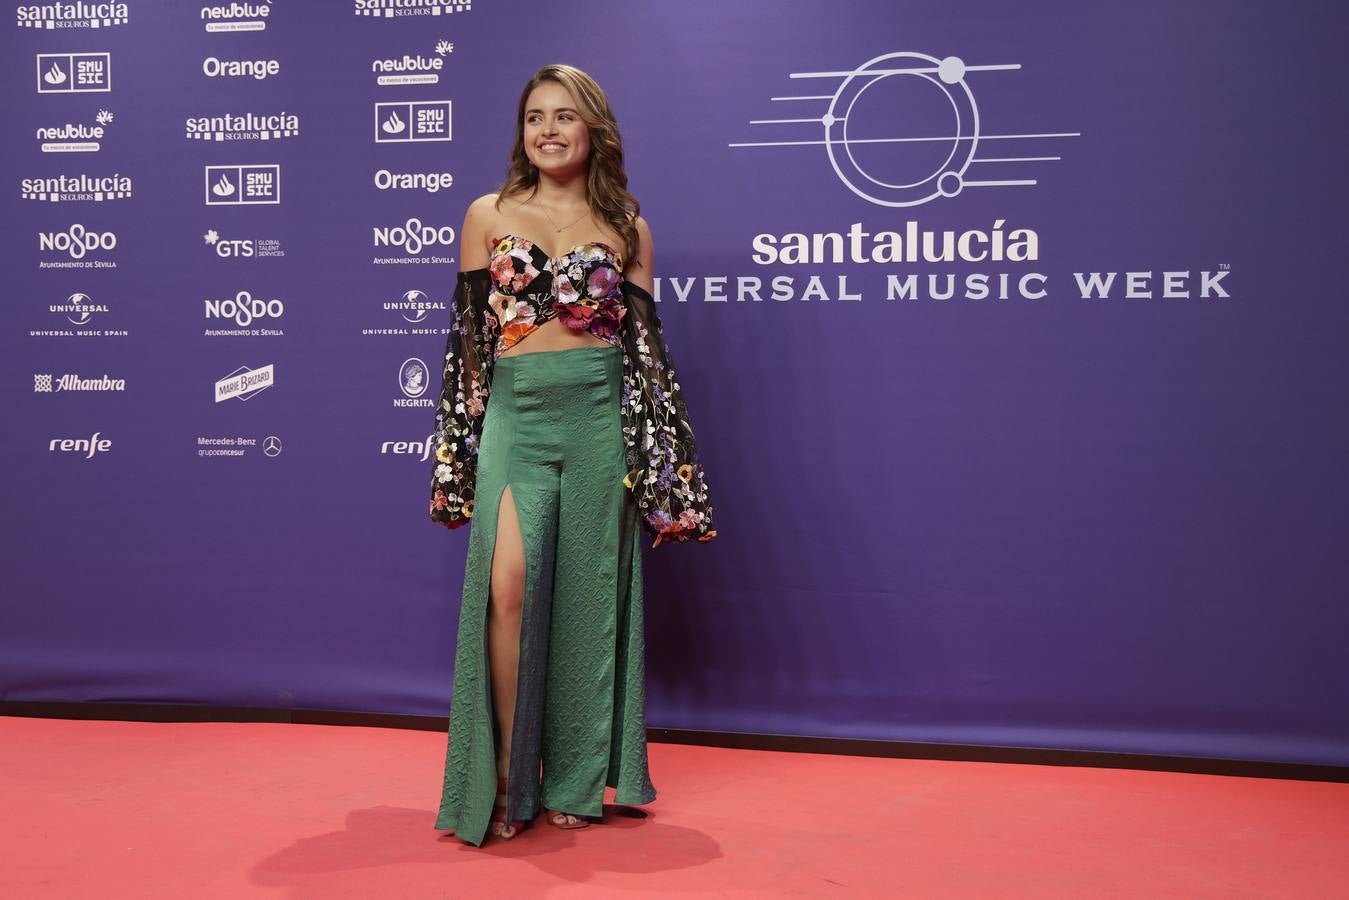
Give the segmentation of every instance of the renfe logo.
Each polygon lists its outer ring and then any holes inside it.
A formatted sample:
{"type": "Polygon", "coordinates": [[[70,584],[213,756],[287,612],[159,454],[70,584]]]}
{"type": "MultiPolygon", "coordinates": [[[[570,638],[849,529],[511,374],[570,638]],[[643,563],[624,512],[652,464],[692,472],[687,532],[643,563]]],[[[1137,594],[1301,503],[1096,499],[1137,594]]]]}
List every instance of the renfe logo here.
{"type": "Polygon", "coordinates": [[[1035,185],[1035,179],[1024,177],[1031,164],[1058,161],[1061,157],[1028,150],[1035,155],[1017,155],[1002,142],[1079,137],[1077,132],[988,134],[981,130],[980,111],[966,77],[970,73],[1020,70],[1020,64],[971,65],[955,55],[941,59],[918,52],[894,52],[878,56],[849,71],[792,72],[788,77],[838,83],[831,93],[772,97],[773,102],[812,103],[827,101],[825,112],[801,117],[750,120],[751,125],[789,126],[786,140],[732,143],[730,147],[776,148],[823,145],[835,174],[856,196],[883,207],[908,207],[958,195],[963,189],[1035,185]],[[820,139],[796,139],[802,126],[822,126],[820,139]],[[992,143],[988,152],[979,152],[981,142],[992,143]]]}
{"type": "Polygon", "coordinates": [[[400,455],[417,457],[424,462],[430,460],[436,437],[433,433],[423,440],[415,441],[382,441],[380,455],[400,455]]]}
{"type": "Polygon", "coordinates": [[[88,439],[52,439],[49,444],[49,452],[76,452],[85,454],[85,459],[92,459],[97,453],[110,451],[112,443],[110,439],[100,437],[102,432],[96,432],[88,439]]]}

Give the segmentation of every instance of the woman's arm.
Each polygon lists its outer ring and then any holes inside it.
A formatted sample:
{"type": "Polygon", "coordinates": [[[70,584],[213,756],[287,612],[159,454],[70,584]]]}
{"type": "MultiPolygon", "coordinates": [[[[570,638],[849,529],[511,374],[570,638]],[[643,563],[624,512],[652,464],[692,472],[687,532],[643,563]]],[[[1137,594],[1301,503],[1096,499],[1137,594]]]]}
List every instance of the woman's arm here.
{"type": "Polygon", "coordinates": [[[624,269],[624,278],[650,294],[654,292],[654,249],[650,229],[644,218],[638,216],[635,223],[638,232],[639,244],[637,255],[624,269]]]}
{"type": "Polygon", "coordinates": [[[496,194],[486,194],[478,198],[469,205],[459,236],[460,246],[460,263],[461,271],[469,271],[487,267],[489,263],[488,243],[490,239],[489,230],[494,219],[496,194]]]}

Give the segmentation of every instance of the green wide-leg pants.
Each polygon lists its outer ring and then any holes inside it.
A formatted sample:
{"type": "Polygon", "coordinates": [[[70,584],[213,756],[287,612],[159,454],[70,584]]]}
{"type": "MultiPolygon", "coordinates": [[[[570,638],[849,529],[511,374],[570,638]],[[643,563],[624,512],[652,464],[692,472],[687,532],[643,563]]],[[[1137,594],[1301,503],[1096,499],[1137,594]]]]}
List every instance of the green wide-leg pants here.
{"type": "Polygon", "coordinates": [[[507,789],[507,820],[532,820],[543,806],[577,815],[600,816],[605,786],[614,787],[617,804],[649,804],[657,795],[649,776],[645,730],[643,600],[638,511],[623,481],[625,467],[620,419],[622,352],[617,346],[595,346],[504,355],[495,364],[481,439],[458,630],[447,753],[442,795],[436,825],[477,846],[484,841],[496,794],[496,746],[500,738],[492,705],[487,630],[491,569],[502,493],[509,484],[521,527],[525,565],[519,661],[507,789]]]}

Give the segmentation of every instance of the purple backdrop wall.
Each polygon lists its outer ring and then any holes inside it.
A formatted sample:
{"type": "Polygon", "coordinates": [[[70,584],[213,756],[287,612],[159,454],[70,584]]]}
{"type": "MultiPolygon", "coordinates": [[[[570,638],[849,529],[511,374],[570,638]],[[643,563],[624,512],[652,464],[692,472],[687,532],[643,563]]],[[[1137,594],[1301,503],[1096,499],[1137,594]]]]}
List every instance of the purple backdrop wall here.
{"type": "Polygon", "coordinates": [[[657,726],[1349,764],[1346,666],[1346,312],[1335,272],[1345,228],[1339,5],[1208,2],[1083,5],[1064,2],[579,4],[458,2],[363,16],[366,5],[277,1],[269,4],[21,4],[5,33],[4,347],[5,599],[0,615],[0,697],[14,700],[155,701],[446,714],[466,534],[427,520],[427,437],[465,204],[500,183],[518,88],[539,64],[564,60],[590,70],[609,91],[624,132],[632,186],[654,231],[663,323],[682,374],[718,508],[716,541],[647,551],[650,724],[657,726]],[[1117,272],[1106,299],[1083,299],[1081,279],[1117,272]],[[953,259],[923,259],[922,234],[940,251],[951,230],[953,259]]]}

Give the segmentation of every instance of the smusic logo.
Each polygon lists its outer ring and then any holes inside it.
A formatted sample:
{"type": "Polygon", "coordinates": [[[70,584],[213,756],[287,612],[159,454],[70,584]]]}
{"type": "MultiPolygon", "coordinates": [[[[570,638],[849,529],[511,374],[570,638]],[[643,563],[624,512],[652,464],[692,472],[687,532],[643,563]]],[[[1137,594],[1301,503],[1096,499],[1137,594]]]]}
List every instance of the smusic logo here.
{"type": "Polygon", "coordinates": [[[254,164],[226,166],[208,164],[205,168],[205,205],[263,205],[280,203],[280,164],[254,164]]]}
{"type": "Polygon", "coordinates": [[[376,102],[375,107],[375,139],[377,143],[451,141],[451,100],[437,101],[389,102],[376,102]]]}
{"type": "Polygon", "coordinates": [[[110,53],[105,52],[87,53],[37,53],[37,89],[39,93],[109,92],[111,88],[110,53]]]}

